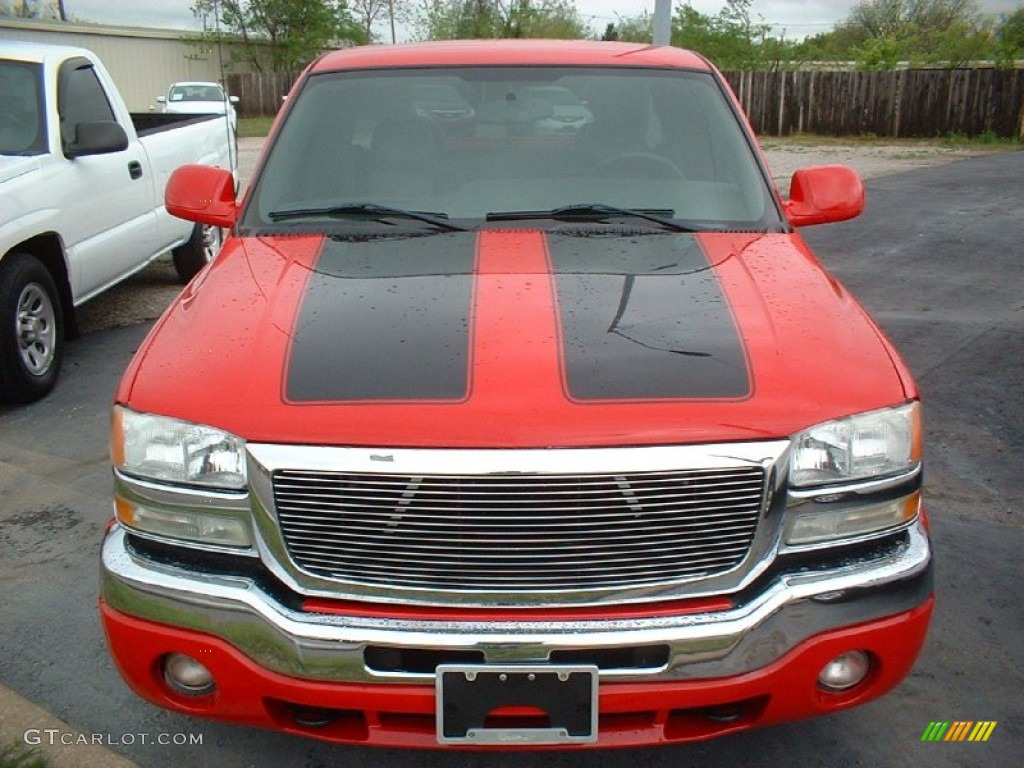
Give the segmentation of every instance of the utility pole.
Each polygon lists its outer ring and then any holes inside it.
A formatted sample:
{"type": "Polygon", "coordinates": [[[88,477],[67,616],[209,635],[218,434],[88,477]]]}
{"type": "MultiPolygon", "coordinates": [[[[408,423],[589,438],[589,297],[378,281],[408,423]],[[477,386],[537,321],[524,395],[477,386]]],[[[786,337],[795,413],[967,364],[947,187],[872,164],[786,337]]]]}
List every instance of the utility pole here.
{"type": "Polygon", "coordinates": [[[214,9],[218,67],[220,80],[220,84],[227,94],[224,67],[222,45],[222,37],[220,23],[220,7],[219,0],[214,0],[214,9]]]}
{"type": "Polygon", "coordinates": [[[653,41],[654,45],[669,45],[671,36],[671,16],[672,0],[656,0],[654,15],[653,41]]]}

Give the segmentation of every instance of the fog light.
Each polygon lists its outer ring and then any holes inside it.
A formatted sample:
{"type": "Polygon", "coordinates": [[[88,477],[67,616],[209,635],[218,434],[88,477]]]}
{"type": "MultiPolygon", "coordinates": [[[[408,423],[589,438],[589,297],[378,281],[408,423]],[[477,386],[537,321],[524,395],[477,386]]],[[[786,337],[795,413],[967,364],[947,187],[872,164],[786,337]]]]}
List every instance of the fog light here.
{"type": "Polygon", "coordinates": [[[172,653],[165,657],[163,664],[163,670],[165,681],[176,692],[182,695],[195,697],[210,694],[215,689],[215,685],[212,674],[203,664],[184,654],[178,653],[172,653]]]}
{"type": "Polygon", "coordinates": [[[818,678],[818,684],[824,689],[830,691],[844,691],[854,687],[864,680],[870,670],[871,664],[869,656],[866,652],[859,650],[845,652],[836,657],[823,668],[818,678]]]}

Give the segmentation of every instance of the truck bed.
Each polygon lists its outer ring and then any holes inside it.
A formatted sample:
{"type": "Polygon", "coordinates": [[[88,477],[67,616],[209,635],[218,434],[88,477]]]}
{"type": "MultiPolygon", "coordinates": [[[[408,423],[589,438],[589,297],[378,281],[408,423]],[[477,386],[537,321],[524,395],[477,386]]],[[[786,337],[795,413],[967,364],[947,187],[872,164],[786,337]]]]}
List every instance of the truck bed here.
{"type": "Polygon", "coordinates": [[[147,112],[143,113],[129,113],[137,133],[140,137],[154,134],[218,118],[223,119],[223,115],[214,113],[204,114],[168,114],[156,112],[147,112]]]}

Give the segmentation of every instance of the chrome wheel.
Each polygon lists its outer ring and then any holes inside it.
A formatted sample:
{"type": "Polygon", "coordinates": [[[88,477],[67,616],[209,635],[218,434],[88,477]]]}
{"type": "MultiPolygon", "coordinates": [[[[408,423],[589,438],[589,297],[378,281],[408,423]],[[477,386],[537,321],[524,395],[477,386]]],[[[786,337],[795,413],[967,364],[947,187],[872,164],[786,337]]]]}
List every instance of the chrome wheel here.
{"type": "Polygon", "coordinates": [[[7,253],[0,261],[0,403],[27,403],[40,399],[54,388],[62,364],[64,335],[64,309],[56,282],[46,267],[36,256],[26,253],[7,253]]]}
{"type": "Polygon", "coordinates": [[[16,330],[19,352],[26,371],[35,376],[41,376],[49,370],[54,360],[57,347],[57,322],[56,311],[50,296],[43,287],[37,283],[27,283],[18,297],[16,315],[16,330]]]}
{"type": "Polygon", "coordinates": [[[203,226],[201,236],[201,245],[205,258],[206,263],[212,261],[217,255],[221,249],[223,238],[223,232],[220,228],[209,226],[203,226]]]}
{"type": "Polygon", "coordinates": [[[201,270],[208,264],[215,259],[223,244],[223,232],[220,228],[201,224],[195,224],[190,237],[188,241],[172,251],[173,259],[177,273],[183,282],[188,282],[201,270]]]}

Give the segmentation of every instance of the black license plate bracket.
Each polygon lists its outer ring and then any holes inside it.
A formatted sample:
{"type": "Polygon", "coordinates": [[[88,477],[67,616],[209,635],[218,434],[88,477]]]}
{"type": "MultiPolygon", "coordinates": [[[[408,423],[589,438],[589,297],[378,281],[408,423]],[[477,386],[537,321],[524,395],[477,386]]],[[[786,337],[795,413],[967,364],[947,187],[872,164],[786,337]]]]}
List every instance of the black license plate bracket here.
{"type": "Polygon", "coordinates": [[[597,738],[598,692],[598,671],[595,666],[583,665],[441,665],[436,669],[437,741],[444,744],[507,744],[556,744],[595,743],[597,738]],[[545,712],[547,723],[542,727],[496,727],[488,723],[488,716],[497,710],[523,708],[545,712]]]}

